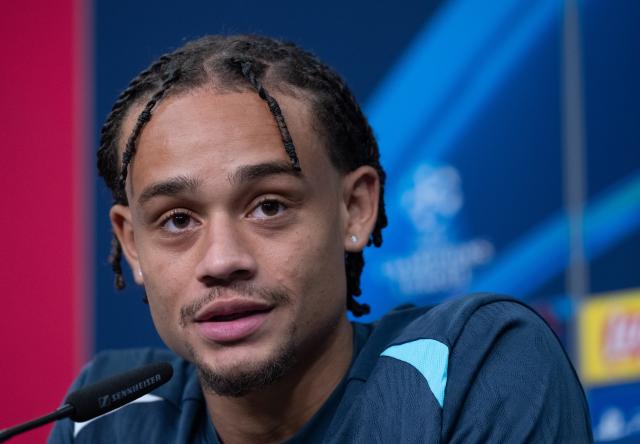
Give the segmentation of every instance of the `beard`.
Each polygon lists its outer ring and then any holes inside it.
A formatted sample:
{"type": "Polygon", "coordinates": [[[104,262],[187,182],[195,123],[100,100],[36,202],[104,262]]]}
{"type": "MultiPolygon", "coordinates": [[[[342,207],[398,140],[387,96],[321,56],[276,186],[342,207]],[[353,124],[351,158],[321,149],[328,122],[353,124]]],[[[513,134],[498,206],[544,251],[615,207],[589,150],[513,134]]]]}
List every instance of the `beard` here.
{"type": "MultiPolygon", "coordinates": [[[[295,325],[292,326],[285,338],[285,342],[278,347],[272,355],[262,361],[222,371],[213,368],[206,363],[202,356],[199,356],[191,345],[187,343],[187,347],[191,360],[198,370],[200,382],[204,390],[208,390],[220,396],[241,397],[249,393],[258,391],[272,384],[283,376],[296,365],[295,325]]],[[[252,286],[233,284],[226,288],[264,300],[279,306],[291,304],[291,297],[285,289],[258,289],[252,286]]],[[[181,325],[185,325],[195,314],[199,309],[217,297],[219,289],[215,289],[207,297],[195,303],[185,307],[181,311],[181,325]]]]}
{"type": "Polygon", "coordinates": [[[265,360],[251,365],[225,371],[219,371],[210,367],[191,350],[192,355],[199,374],[199,378],[203,389],[221,396],[234,397],[241,397],[269,386],[284,376],[296,363],[293,335],[289,335],[287,342],[280,347],[274,354],[265,360]]]}

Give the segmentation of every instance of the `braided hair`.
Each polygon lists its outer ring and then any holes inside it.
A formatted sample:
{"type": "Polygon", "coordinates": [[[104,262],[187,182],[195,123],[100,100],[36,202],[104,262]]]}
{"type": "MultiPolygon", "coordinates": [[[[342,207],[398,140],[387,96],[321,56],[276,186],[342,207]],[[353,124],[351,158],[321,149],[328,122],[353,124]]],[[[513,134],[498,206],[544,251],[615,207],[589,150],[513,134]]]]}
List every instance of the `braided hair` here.
{"type": "MultiPolygon", "coordinates": [[[[300,90],[310,103],[312,114],[316,118],[332,164],[344,174],[364,165],[372,166],[379,175],[381,188],[377,220],[367,245],[382,245],[382,230],[387,224],[384,202],[385,173],[380,163],[378,147],[373,132],[354,97],[340,77],[313,55],[292,44],[265,37],[240,35],[242,36],[208,36],[192,41],[175,51],[162,56],[132,80],[116,101],[102,128],[97,159],[99,173],[111,191],[115,204],[128,205],[125,188],[128,171],[135,157],[137,142],[144,127],[151,120],[155,106],[165,97],[209,84],[221,91],[255,91],[266,103],[277,124],[284,147],[293,169],[300,170],[297,153],[278,102],[267,91],[265,84],[281,93],[293,95],[300,90]],[[125,140],[121,133],[124,121],[134,105],[145,104],[137,119],[131,134],[127,135],[125,148],[120,159],[118,146],[120,139],[125,140]]],[[[354,297],[361,295],[360,278],[364,265],[363,252],[345,253],[347,292],[346,307],[357,317],[369,312],[369,305],[358,303],[354,297]]],[[[119,290],[125,286],[121,265],[122,247],[114,235],[110,260],[115,276],[115,285],[119,290]]]]}

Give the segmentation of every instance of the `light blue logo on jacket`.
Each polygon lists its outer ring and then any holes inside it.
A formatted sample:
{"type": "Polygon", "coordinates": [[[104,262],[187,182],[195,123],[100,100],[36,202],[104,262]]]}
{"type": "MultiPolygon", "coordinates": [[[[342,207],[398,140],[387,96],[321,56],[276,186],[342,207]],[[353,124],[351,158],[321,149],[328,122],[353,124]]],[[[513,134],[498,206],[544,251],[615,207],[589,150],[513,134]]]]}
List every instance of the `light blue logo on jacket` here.
{"type": "Polygon", "coordinates": [[[448,347],[441,342],[431,339],[419,339],[414,341],[389,347],[380,355],[397,359],[407,363],[414,367],[423,375],[427,382],[430,389],[441,407],[443,407],[447,377],[448,360],[449,352],[448,347]]]}

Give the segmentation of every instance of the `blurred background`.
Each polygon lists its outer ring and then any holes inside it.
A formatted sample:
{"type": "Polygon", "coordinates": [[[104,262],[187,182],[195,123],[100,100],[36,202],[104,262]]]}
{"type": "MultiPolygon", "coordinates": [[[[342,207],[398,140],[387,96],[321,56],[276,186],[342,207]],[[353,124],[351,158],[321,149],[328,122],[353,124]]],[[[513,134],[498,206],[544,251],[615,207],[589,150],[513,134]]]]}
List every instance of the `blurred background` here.
{"type": "MultiPolygon", "coordinates": [[[[402,303],[431,304],[472,291],[506,292],[531,304],[544,316],[568,349],[588,394],[596,440],[603,443],[640,442],[640,115],[640,2],[633,0],[492,0],[434,0],[387,2],[262,2],[78,0],[2,2],[0,28],[3,62],[0,71],[0,118],[3,251],[0,261],[2,301],[0,384],[0,429],[48,412],[58,405],[77,371],[95,352],[106,349],[160,344],[139,289],[130,284],[124,292],[115,292],[109,263],[110,231],[107,215],[112,198],[94,171],[99,129],[114,100],[131,79],[157,57],[194,37],[212,33],[259,33],[294,41],[334,67],[346,79],[365,110],[376,133],[388,176],[386,195],[390,226],[385,230],[383,248],[367,250],[363,300],[373,307],[369,321],[402,303]]],[[[47,429],[15,438],[14,442],[43,442],[47,429]]]]}

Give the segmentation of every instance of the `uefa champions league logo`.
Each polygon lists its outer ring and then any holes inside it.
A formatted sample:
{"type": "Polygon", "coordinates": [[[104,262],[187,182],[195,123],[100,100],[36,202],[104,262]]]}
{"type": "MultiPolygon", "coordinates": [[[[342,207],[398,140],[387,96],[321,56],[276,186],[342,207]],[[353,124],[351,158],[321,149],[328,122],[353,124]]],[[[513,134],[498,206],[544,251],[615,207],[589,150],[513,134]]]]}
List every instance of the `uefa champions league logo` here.
{"type": "Polygon", "coordinates": [[[461,178],[456,169],[450,166],[433,166],[423,163],[415,171],[412,178],[412,184],[401,196],[402,207],[412,222],[417,234],[415,241],[416,250],[406,256],[393,258],[383,264],[384,274],[399,286],[400,293],[410,299],[416,296],[427,296],[431,294],[453,293],[464,290],[472,280],[474,268],[488,263],[494,257],[494,247],[489,241],[480,238],[464,240],[457,239],[454,232],[456,222],[464,203],[461,178]]]}

